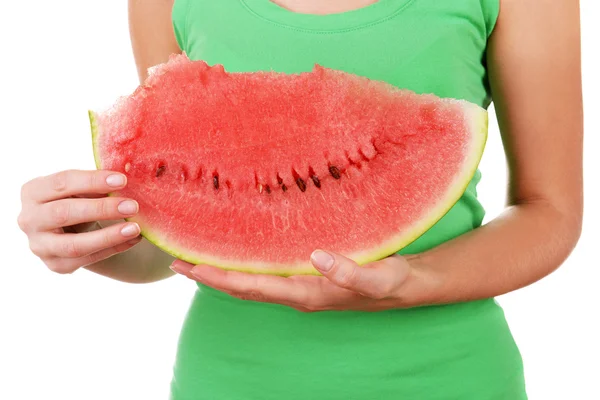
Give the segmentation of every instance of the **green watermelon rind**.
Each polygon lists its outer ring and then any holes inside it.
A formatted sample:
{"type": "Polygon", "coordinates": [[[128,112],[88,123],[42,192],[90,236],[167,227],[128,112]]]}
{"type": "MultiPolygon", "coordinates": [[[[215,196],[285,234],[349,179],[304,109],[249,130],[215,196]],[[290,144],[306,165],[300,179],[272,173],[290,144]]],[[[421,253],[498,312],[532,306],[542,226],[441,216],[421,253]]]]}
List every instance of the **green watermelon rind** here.
{"type": "MultiPolygon", "coordinates": [[[[488,114],[486,110],[474,104],[461,100],[446,99],[448,101],[459,102],[464,109],[465,118],[470,125],[471,140],[469,149],[461,171],[455,178],[455,182],[447,192],[445,199],[439,202],[412,230],[403,232],[391,238],[384,243],[374,248],[366,249],[354,254],[345,255],[361,265],[387,257],[397,252],[417,239],[447,214],[465,192],[479,165],[487,141],[488,121],[488,114]]],[[[292,265],[280,265],[272,263],[233,263],[229,260],[224,260],[204,254],[190,253],[184,249],[180,249],[162,238],[160,232],[155,232],[147,228],[138,216],[125,220],[139,223],[141,230],[141,235],[156,246],[172,256],[195,265],[211,265],[225,270],[252,273],[284,276],[301,275],[322,275],[312,265],[309,260],[292,265]]],[[[96,167],[100,170],[102,166],[98,143],[100,132],[96,115],[93,111],[88,111],[92,135],[93,149],[96,167]]]]}
{"type": "Polygon", "coordinates": [[[88,110],[88,114],[89,118],[92,137],[93,150],[96,169],[101,170],[101,164],[98,146],[98,142],[99,132],[97,120],[95,111],[88,110]]]}

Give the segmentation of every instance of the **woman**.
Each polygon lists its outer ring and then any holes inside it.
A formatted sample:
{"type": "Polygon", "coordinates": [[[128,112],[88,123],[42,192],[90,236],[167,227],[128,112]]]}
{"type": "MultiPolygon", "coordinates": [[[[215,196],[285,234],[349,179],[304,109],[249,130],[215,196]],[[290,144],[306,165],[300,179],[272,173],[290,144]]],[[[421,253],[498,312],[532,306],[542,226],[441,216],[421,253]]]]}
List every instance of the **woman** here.
{"type": "Polygon", "coordinates": [[[104,196],[126,185],[125,176],[109,171],[65,171],[28,182],[23,187],[20,226],[29,236],[31,248],[54,272],[69,273],[81,267],[125,282],[152,282],[174,275],[167,267],[200,283],[181,335],[171,388],[172,399],[404,399],[517,400],[526,398],[522,361],[495,297],[533,283],[552,272],[564,261],[579,239],[582,216],[582,110],[579,45],[579,11],[577,2],[526,0],[245,0],[231,1],[183,0],[129,1],[132,45],[141,82],[146,78],[148,67],[165,61],[171,53],[185,51],[190,58],[223,64],[228,71],[274,70],[291,73],[310,70],[315,62],[420,92],[465,99],[487,107],[493,97],[510,170],[509,206],[501,216],[481,227],[484,212],[476,196],[477,173],[458,204],[432,228],[399,254],[363,267],[327,249],[316,249],[310,260],[324,276],[283,278],[222,271],[209,266],[193,266],[170,258],[139,237],[139,226],[121,220],[138,212],[136,200],[104,196]]]}

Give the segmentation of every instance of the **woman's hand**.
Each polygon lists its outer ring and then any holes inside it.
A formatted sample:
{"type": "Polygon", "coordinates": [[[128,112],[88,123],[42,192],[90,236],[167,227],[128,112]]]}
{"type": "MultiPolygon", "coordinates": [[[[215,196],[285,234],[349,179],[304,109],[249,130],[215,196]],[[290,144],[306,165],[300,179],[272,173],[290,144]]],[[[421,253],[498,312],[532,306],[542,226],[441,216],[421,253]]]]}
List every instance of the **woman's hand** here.
{"type": "Polygon", "coordinates": [[[135,215],[138,211],[138,205],[134,200],[115,197],[106,197],[107,193],[122,189],[127,184],[125,175],[116,172],[106,171],[86,171],[70,170],[43,177],[37,178],[23,185],[21,195],[22,209],[17,221],[21,230],[27,234],[32,252],[40,258],[52,271],[60,273],[71,273],[79,268],[99,261],[125,251],[137,244],[141,239],[139,226],[135,223],[120,222],[102,229],[96,221],[118,220],[135,215]]]}
{"type": "Polygon", "coordinates": [[[171,267],[175,272],[241,299],[285,305],[304,312],[339,310],[377,311],[394,308],[410,307],[417,296],[407,291],[413,286],[411,281],[424,279],[425,275],[422,270],[411,265],[412,256],[404,257],[396,255],[361,266],[346,257],[332,253],[316,250],[311,257],[311,262],[323,276],[294,276],[286,278],[277,276],[262,275],[222,270],[211,266],[201,265],[195,266],[177,259],[171,267]]]}

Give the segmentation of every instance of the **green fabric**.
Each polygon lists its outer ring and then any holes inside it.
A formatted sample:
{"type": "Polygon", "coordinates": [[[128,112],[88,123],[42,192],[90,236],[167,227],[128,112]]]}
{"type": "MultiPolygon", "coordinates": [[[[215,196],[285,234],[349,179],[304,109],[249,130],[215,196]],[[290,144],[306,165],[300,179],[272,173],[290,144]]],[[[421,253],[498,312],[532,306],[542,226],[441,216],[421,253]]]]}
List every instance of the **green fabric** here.
{"type": "MultiPolygon", "coordinates": [[[[178,349],[171,389],[172,399],[255,399],[260,400],[331,399],[397,399],[518,400],[526,398],[521,357],[506,323],[502,309],[493,299],[459,304],[372,313],[352,312],[329,312],[305,314],[277,305],[240,301],[203,285],[199,285],[183,327],[178,349]]],[[[419,92],[464,99],[488,107],[491,101],[485,63],[486,44],[498,14],[498,0],[381,0],[373,5],[346,13],[322,16],[292,13],[266,0],[176,0],[173,10],[173,22],[178,42],[190,58],[224,65],[227,71],[273,70],[291,73],[311,70],[315,63],[380,80],[419,92]]],[[[478,171],[463,197],[442,220],[406,249],[402,253],[421,252],[478,227],[485,213],[477,199],[476,185],[481,176],[478,171]]]]}

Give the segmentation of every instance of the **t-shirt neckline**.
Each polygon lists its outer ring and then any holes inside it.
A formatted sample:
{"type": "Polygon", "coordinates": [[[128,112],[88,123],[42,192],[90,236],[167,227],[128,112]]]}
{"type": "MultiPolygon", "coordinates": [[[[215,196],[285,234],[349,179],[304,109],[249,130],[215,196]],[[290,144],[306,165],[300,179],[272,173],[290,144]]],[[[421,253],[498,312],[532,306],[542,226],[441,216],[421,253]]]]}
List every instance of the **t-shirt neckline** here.
{"type": "Polygon", "coordinates": [[[352,30],[376,24],[384,21],[394,16],[410,4],[414,0],[380,0],[370,5],[346,12],[322,15],[297,13],[286,9],[269,0],[240,0],[247,10],[256,16],[262,19],[281,26],[303,30],[311,31],[330,32],[352,30]]]}

